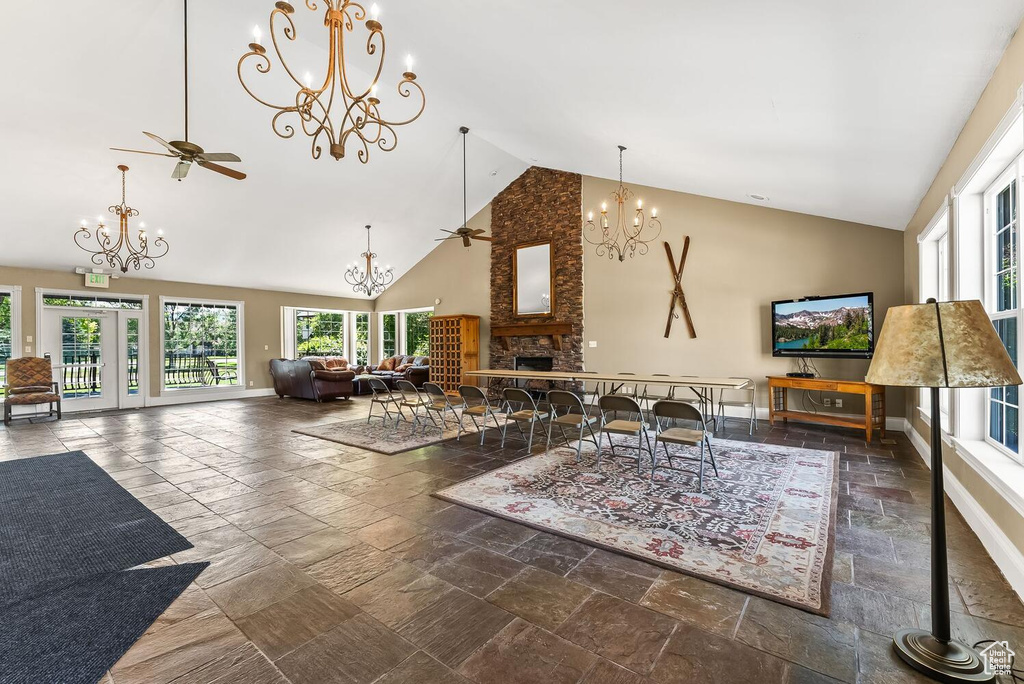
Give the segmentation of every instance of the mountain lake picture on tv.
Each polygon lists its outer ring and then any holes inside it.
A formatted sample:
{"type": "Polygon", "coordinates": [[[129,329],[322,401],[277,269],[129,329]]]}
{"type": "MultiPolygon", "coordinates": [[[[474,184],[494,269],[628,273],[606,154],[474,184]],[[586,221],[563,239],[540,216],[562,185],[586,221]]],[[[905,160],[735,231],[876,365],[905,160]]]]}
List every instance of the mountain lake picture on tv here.
{"type": "Polygon", "coordinates": [[[822,297],[812,297],[799,300],[772,302],[773,356],[807,356],[869,358],[873,351],[873,308],[872,293],[857,294],[822,297]]]}

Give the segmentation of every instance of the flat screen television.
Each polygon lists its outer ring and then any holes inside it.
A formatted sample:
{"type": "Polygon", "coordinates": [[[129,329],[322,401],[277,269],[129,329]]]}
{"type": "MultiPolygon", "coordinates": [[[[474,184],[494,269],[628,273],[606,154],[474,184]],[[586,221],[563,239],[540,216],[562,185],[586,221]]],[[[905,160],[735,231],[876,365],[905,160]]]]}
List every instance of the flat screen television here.
{"type": "Polygon", "coordinates": [[[873,292],[853,294],[809,297],[800,299],[772,302],[772,332],[773,356],[857,358],[863,359],[872,357],[874,346],[873,323],[873,292]]]}

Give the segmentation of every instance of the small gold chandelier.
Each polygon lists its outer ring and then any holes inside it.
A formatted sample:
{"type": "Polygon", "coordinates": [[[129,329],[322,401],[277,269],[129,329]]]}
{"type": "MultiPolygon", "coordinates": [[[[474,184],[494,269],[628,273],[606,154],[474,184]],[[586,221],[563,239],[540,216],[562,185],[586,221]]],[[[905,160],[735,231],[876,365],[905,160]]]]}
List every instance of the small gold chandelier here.
{"type": "MultiPolygon", "coordinates": [[[[324,24],[329,34],[327,70],[322,82],[317,85],[308,71],[301,81],[283,59],[274,22],[283,20],[286,24],[281,31],[287,40],[296,41],[296,28],[291,16],[295,10],[289,2],[277,1],[269,19],[269,31],[275,53],[284,71],[298,87],[293,103],[277,105],[258,97],[247,85],[242,74],[243,63],[250,58],[255,58],[255,71],[265,74],[270,71],[272,63],[261,41],[260,26],[254,28],[253,41],[238,63],[238,77],[244,89],[256,101],[277,111],[272,118],[272,130],[282,138],[292,138],[296,129],[289,123],[279,126],[279,121],[285,114],[296,114],[304,134],[311,137],[311,151],[314,159],[319,159],[322,151],[321,136],[325,136],[330,155],[339,160],[344,157],[348,140],[354,135],[360,146],[356,154],[362,163],[368,163],[371,145],[387,152],[397,147],[397,135],[393,127],[405,125],[419,118],[425,108],[425,95],[412,70],[412,58],[408,55],[402,79],[397,85],[398,95],[408,99],[418,92],[419,110],[406,120],[387,120],[380,115],[378,87],[385,56],[385,38],[378,17],[379,10],[376,4],[371,5],[369,20],[363,5],[347,0],[325,0],[324,24]],[[349,79],[351,70],[345,59],[345,34],[354,32],[355,25],[363,21],[369,33],[366,40],[366,53],[371,56],[380,54],[375,74],[364,90],[354,89],[349,79]],[[332,121],[332,110],[336,106],[340,113],[340,121],[332,121]]],[[[318,9],[317,0],[305,0],[306,7],[314,12],[318,9]]]]}
{"type": "Polygon", "coordinates": [[[617,257],[619,261],[624,261],[627,255],[632,258],[638,251],[641,256],[648,252],[650,243],[660,235],[661,224],[657,217],[657,209],[652,207],[650,219],[645,218],[642,199],[636,201],[636,210],[631,226],[627,222],[625,204],[635,195],[623,185],[622,158],[625,147],[619,144],[619,188],[611,195],[617,205],[617,217],[613,228],[609,225],[607,202],[602,202],[599,223],[595,223],[593,212],[588,212],[588,218],[584,225],[583,236],[589,243],[597,246],[596,252],[597,256],[606,256],[610,259],[617,257]],[[592,235],[601,239],[591,239],[592,235]]]}
{"type": "Polygon", "coordinates": [[[365,260],[365,269],[358,262],[349,264],[345,274],[346,282],[353,286],[353,290],[357,293],[362,293],[368,296],[378,295],[383,292],[393,279],[393,269],[390,265],[381,270],[376,260],[377,254],[370,250],[370,225],[366,225],[367,235],[367,250],[359,256],[365,260]]]}
{"type": "Polygon", "coordinates": [[[164,239],[162,230],[157,230],[157,237],[151,245],[160,253],[150,253],[150,243],[145,228],[145,224],[140,222],[137,239],[137,245],[133,243],[129,230],[129,218],[138,216],[139,212],[127,205],[125,192],[127,165],[118,165],[122,178],[122,199],[120,204],[109,206],[108,211],[119,216],[119,226],[116,240],[111,234],[111,229],[105,225],[102,216],[97,217],[97,227],[91,230],[84,219],[74,236],[76,244],[82,249],[90,253],[92,264],[101,265],[105,262],[112,268],[116,268],[126,274],[131,267],[138,271],[142,266],[151,270],[154,266],[154,260],[167,254],[169,246],[164,239]],[[89,244],[95,234],[95,245],[89,244]]]}

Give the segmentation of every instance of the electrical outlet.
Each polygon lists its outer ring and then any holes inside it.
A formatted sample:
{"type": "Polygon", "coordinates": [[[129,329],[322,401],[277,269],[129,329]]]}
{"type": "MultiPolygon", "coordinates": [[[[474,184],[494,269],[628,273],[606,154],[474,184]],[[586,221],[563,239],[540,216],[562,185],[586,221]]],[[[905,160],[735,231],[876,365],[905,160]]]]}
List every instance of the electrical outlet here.
{"type": "Polygon", "coordinates": [[[843,400],[838,398],[837,398],[834,403],[835,407],[840,408],[842,408],[843,404],[843,400]]]}
{"type": "Polygon", "coordinates": [[[254,385],[254,381],[250,380],[248,384],[249,384],[250,387],[253,387],[254,385]]]}
{"type": "Polygon", "coordinates": [[[589,349],[590,348],[595,348],[598,346],[598,342],[593,340],[592,340],[588,342],[589,349]]]}
{"type": "Polygon", "coordinates": [[[25,353],[31,354],[32,352],[32,346],[30,345],[25,345],[25,353]]]}
{"type": "Polygon", "coordinates": [[[265,345],[264,347],[265,351],[268,351],[269,349],[269,345],[265,345]]]}
{"type": "Polygon", "coordinates": [[[831,398],[824,398],[823,401],[823,405],[827,407],[829,407],[833,404],[831,398]]]}

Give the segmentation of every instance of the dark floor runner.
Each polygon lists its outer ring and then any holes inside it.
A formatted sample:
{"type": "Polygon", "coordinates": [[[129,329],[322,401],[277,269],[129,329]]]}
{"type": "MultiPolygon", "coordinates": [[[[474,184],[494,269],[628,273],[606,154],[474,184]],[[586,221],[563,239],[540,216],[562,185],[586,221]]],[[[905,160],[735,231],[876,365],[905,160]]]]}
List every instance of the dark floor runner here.
{"type": "Polygon", "coordinates": [[[44,592],[51,592],[82,577],[125,569],[190,548],[187,540],[123,488],[81,451],[0,462],[0,606],[44,592]]]}
{"type": "Polygon", "coordinates": [[[39,684],[43,683],[94,684],[118,660],[209,563],[190,563],[101,574],[83,578],[54,592],[38,595],[0,608],[0,684],[39,684]]]}

